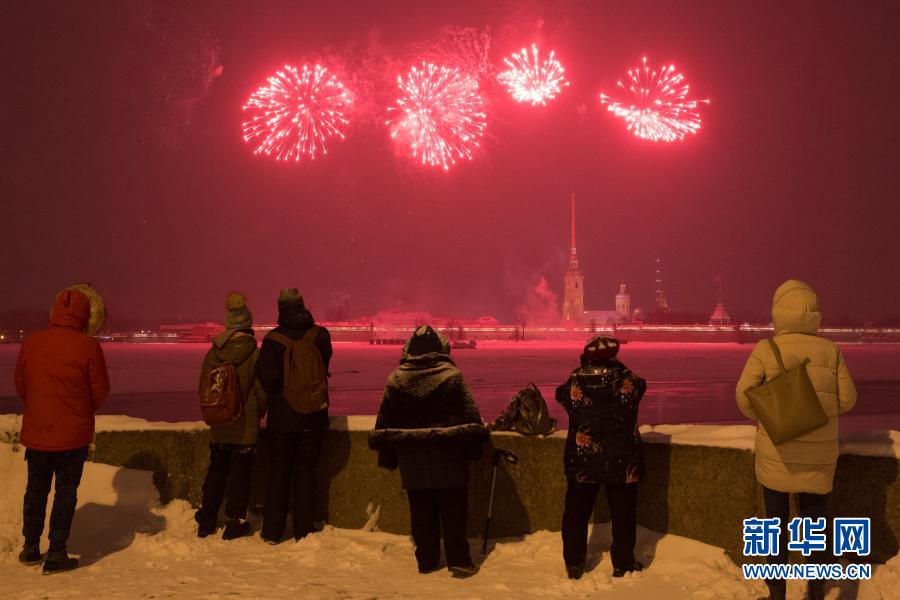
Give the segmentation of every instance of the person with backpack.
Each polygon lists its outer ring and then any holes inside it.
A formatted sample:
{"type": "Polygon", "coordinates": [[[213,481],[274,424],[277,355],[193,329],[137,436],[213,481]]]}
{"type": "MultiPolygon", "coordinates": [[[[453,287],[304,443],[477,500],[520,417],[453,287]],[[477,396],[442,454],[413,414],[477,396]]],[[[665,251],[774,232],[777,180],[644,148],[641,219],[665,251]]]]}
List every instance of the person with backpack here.
{"type": "MultiPolygon", "coordinates": [[[[766,513],[769,518],[780,517],[782,530],[778,555],[768,557],[768,562],[781,564],[789,562],[787,549],[789,514],[789,494],[797,494],[799,517],[825,518],[827,495],[831,492],[838,454],[838,416],[852,409],[858,399],[855,387],[840,348],[833,342],[817,335],[822,316],[817,296],[811,287],[802,281],[788,280],[775,290],[772,308],[774,338],[759,341],[754,348],[736,385],[736,400],[739,408],[749,419],[760,420],[748,397],[748,391],[783,374],[782,365],[789,370],[806,362],[805,370],[824,415],[822,427],[776,445],[764,427],[758,425],[755,438],[755,470],[757,479],[762,486],[766,513]]],[[[766,580],[771,599],[784,599],[786,592],[786,580],[766,580]]],[[[824,598],[824,580],[809,580],[808,598],[824,598]]],[[[811,560],[819,562],[833,562],[831,554],[814,552],[811,560]]]]}
{"type": "Polygon", "coordinates": [[[601,485],[605,488],[612,524],[613,541],[610,553],[613,565],[613,577],[622,577],[625,573],[642,570],[642,565],[635,560],[637,487],[643,472],[643,454],[637,426],[638,407],[646,389],[646,382],[616,359],[621,344],[615,338],[599,336],[589,340],[580,358],[581,364],[556,391],[556,399],[569,414],[569,428],[564,453],[565,472],[568,482],[562,526],[564,561],[569,579],[580,579],[584,573],[587,547],[587,529],[601,485]]]}
{"type": "Polygon", "coordinates": [[[257,365],[257,374],[268,400],[267,434],[270,468],[261,537],[271,545],[282,541],[289,507],[292,515],[294,540],[299,540],[313,531],[316,505],[316,473],[324,433],[329,426],[328,407],[328,370],[333,351],[328,330],[317,325],[296,288],[282,289],[278,299],[278,325],[263,340],[257,365]]]}
{"type": "Polygon", "coordinates": [[[225,509],[226,524],[222,536],[223,541],[249,535],[252,526],[246,520],[251,491],[251,475],[256,452],[260,420],[266,412],[265,398],[255,374],[256,363],[259,353],[253,328],[252,315],[242,294],[232,291],[226,298],[226,329],[212,339],[212,346],[204,358],[200,375],[201,410],[205,421],[210,425],[210,458],[208,470],[203,484],[201,506],[194,516],[198,526],[198,538],[207,537],[216,531],[218,515],[221,504],[227,498],[225,509]]]}
{"type": "Polygon", "coordinates": [[[447,566],[456,578],[473,576],[478,570],[471,559],[467,536],[469,468],[466,462],[480,456],[483,443],[489,439],[489,433],[482,423],[479,411],[462,375],[451,358],[449,342],[429,326],[423,325],[417,329],[405,345],[400,365],[388,378],[369,446],[378,452],[378,466],[393,469],[399,467],[402,483],[408,494],[412,532],[419,572],[425,574],[439,568],[441,535],[442,529],[447,566]]]}
{"type": "Polygon", "coordinates": [[[30,335],[24,340],[18,355],[15,373],[16,391],[24,406],[20,439],[25,449],[28,476],[23,505],[23,529],[24,545],[18,560],[28,566],[42,563],[45,575],[78,567],[78,559],[67,555],[67,544],[77,504],[77,492],[94,433],[94,416],[109,393],[109,380],[101,345],[94,336],[101,329],[105,315],[102,299],[90,285],[80,284],[63,290],[56,295],[48,328],[30,335]],[[52,485],[56,488],[49,524],[49,549],[44,560],[39,547],[44,528],[48,496],[52,485]]]}

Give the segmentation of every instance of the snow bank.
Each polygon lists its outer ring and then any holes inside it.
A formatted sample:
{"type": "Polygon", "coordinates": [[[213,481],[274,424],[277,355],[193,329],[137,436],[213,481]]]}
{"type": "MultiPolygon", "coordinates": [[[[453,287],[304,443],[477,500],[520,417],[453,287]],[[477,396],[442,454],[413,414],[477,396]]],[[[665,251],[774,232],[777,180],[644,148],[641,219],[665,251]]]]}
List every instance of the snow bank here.
{"type": "Polygon", "coordinates": [[[748,450],[754,450],[755,426],[747,425],[670,425],[640,426],[640,432],[643,441],[651,443],[665,443],[700,446],[707,446],[748,450]]]}
{"type": "Polygon", "coordinates": [[[900,598],[900,555],[896,555],[885,564],[877,566],[874,571],[872,579],[868,581],[861,582],[859,589],[858,600],[876,600],[883,599],[900,598]]]}
{"type": "Polygon", "coordinates": [[[294,597],[299,591],[304,598],[435,597],[453,599],[504,597],[536,598],[561,597],[634,598],[749,598],[763,592],[762,584],[746,582],[722,549],[679,537],[639,529],[637,555],[648,567],[644,572],[612,580],[609,555],[610,535],[609,524],[596,526],[590,536],[589,571],[581,581],[572,582],[564,574],[560,534],[543,531],[528,536],[493,541],[486,558],[480,555],[480,544],[473,540],[473,558],[482,565],[482,572],[470,580],[453,580],[445,569],[425,576],[417,574],[410,538],[376,531],[339,529],[328,526],[298,543],[289,542],[273,547],[262,543],[257,536],[226,542],[217,537],[197,539],[191,507],[179,500],[160,507],[150,473],[90,463],[86,464],[70,546],[72,553],[81,555],[83,567],[71,573],[42,578],[39,568],[21,566],[15,558],[21,543],[21,498],[27,476],[21,452],[13,453],[11,444],[0,444],[0,477],[7,483],[0,494],[0,572],[5,598],[191,597],[196,598],[222,598],[229,596],[264,598],[294,597]]]}
{"type": "MultiPolygon", "coordinates": [[[[95,428],[96,432],[111,431],[144,431],[149,429],[156,430],[181,431],[193,431],[206,429],[207,425],[201,421],[181,422],[176,423],[149,421],[143,419],[121,415],[97,415],[95,419],[95,428]]],[[[13,433],[17,433],[21,428],[21,422],[22,416],[17,414],[0,414],[0,441],[11,441],[13,433]]]]}
{"type": "MultiPolygon", "coordinates": [[[[648,443],[664,443],[739,449],[752,451],[754,447],[755,425],[722,425],[676,424],[672,425],[645,425],[640,427],[641,438],[648,443]]],[[[900,432],[891,430],[873,430],[860,432],[841,433],[839,443],[840,453],[850,455],[894,458],[900,460],[900,432]]],[[[96,431],[143,431],[147,430],[188,431],[204,430],[207,426],[200,421],[172,423],[147,421],[143,419],[119,415],[101,415],[96,417],[96,431]]],[[[331,417],[331,429],[339,431],[370,431],[374,428],[375,416],[361,416],[331,417]]],[[[0,414],[0,441],[12,441],[21,427],[21,415],[9,414],[0,414]]],[[[558,431],[550,437],[565,438],[567,431],[558,431]]],[[[493,435],[514,436],[519,435],[511,432],[497,432],[493,435]]]]}

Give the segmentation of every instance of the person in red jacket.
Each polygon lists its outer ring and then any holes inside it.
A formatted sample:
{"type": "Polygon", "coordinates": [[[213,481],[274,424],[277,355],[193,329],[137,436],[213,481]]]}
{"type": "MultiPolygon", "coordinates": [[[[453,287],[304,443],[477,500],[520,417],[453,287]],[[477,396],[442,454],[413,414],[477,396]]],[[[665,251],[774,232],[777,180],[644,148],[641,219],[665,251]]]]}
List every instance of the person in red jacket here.
{"type": "Polygon", "coordinates": [[[39,545],[44,526],[48,495],[55,474],[55,495],[50,519],[49,548],[43,567],[45,574],[77,567],[78,560],[68,556],[66,547],[77,502],[77,491],[94,432],[94,414],[108,396],[109,384],[103,352],[98,341],[85,332],[92,321],[90,292],[69,288],[58,293],[53,306],[49,328],[26,337],[19,352],[15,376],[16,390],[25,405],[20,440],[26,451],[28,482],[24,497],[23,518],[24,547],[18,558],[24,564],[38,564],[42,560],[39,545]]]}

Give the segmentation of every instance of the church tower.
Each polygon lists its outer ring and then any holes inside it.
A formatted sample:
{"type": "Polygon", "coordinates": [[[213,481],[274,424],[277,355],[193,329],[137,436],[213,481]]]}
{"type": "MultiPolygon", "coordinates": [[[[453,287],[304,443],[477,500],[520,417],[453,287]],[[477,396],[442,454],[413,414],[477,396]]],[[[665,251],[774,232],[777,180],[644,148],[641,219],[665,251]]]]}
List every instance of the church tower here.
{"type": "Polygon", "coordinates": [[[584,318],[584,292],[583,288],[584,276],[580,270],[576,251],[575,232],[575,195],[572,193],[571,204],[571,251],[568,268],[564,278],[564,298],[562,310],[563,319],[567,325],[573,325],[580,324],[584,318]]]}
{"type": "Polygon", "coordinates": [[[669,309],[668,305],[662,286],[661,264],[661,260],[657,258],[656,261],[656,278],[655,282],[656,284],[655,299],[656,309],[665,312],[669,309]]]}
{"type": "Polygon", "coordinates": [[[710,325],[721,326],[730,325],[731,319],[724,306],[722,292],[722,284],[721,277],[717,276],[714,281],[717,285],[718,290],[717,303],[714,311],[709,320],[710,325]]]}
{"type": "Polygon", "coordinates": [[[617,314],[625,321],[630,320],[631,316],[630,299],[630,295],[627,289],[627,285],[625,281],[621,281],[619,291],[615,298],[615,309],[617,314]]]}

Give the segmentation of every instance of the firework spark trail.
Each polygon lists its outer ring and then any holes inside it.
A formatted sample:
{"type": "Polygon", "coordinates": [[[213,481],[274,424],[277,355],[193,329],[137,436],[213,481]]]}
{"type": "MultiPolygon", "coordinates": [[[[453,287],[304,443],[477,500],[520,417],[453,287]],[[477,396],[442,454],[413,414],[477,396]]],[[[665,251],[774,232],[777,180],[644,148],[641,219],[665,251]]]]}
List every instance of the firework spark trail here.
{"type": "Polygon", "coordinates": [[[277,160],[293,160],[298,162],[305,157],[313,160],[320,154],[327,154],[326,139],[333,137],[344,138],[344,131],[348,124],[344,112],[350,103],[350,95],[339,80],[324,67],[317,64],[313,66],[303,65],[301,69],[286,65],[283,70],[268,78],[268,84],[261,87],[252,94],[243,108],[251,115],[250,120],[243,122],[243,137],[245,142],[257,144],[254,153],[273,157],[277,160]]]}
{"type": "Polygon", "coordinates": [[[460,159],[471,160],[482,136],[486,125],[482,99],[478,92],[478,84],[475,79],[464,74],[455,68],[441,67],[428,63],[422,63],[420,67],[413,66],[408,73],[397,80],[401,93],[394,106],[387,110],[397,115],[387,121],[392,138],[409,147],[412,156],[423,165],[441,167],[445,172],[460,159]]]}
{"type": "Polygon", "coordinates": [[[699,102],[708,102],[708,100],[690,100],[688,96],[690,89],[683,74],[676,71],[674,65],[663,66],[659,72],[648,67],[646,56],[642,66],[629,70],[627,84],[619,79],[617,86],[632,96],[629,100],[616,100],[605,94],[600,93],[600,101],[616,116],[625,120],[628,130],[638,137],[653,141],[671,142],[684,139],[687,134],[695,134],[701,127],[701,118],[697,109],[699,102]]]}
{"type": "Polygon", "coordinates": [[[553,99],[561,92],[561,88],[569,85],[564,76],[565,70],[555,57],[555,52],[551,51],[548,57],[541,62],[537,46],[532,43],[530,55],[524,48],[508,58],[504,58],[504,62],[509,68],[498,76],[498,80],[508,88],[510,93],[517,102],[529,102],[534,106],[539,105],[546,105],[547,101],[553,99]]]}

